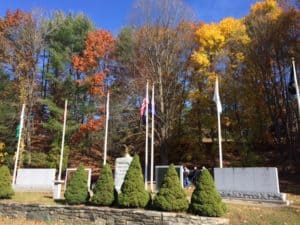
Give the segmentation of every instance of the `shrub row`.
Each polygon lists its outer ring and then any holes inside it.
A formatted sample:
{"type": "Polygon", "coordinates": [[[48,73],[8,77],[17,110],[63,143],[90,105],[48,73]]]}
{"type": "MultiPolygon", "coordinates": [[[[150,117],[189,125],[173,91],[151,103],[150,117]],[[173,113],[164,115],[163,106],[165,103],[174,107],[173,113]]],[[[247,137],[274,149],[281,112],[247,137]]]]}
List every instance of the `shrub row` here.
{"type": "MultiPolygon", "coordinates": [[[[225,205],[215,187],[214,182],[212,177],[207,169],[203,169],[199,178],[196,183],[196,187],[191,198],[191,203],[189,203],[185,190],[181,186],[177,173],[173,164],[170,165],[165,176],[159,191],[155,197],[151,199],[151,195],[144,189],[144,180],[138,155],[135,155],[130,165],[121,188],[121,192],[117,193],[114,188],[114,183],[111,169],[109,165],[105,165],[99,178],[93,190],[94,194],[91,199],[91,204],[102,206],[107,206],[116,205],[120,207],[139,208],[150,208],[163,211],[167,211],[182,212],[187,211],[196,215],[211,216],[222,216],[226,210],[225,205]]],[[[84,204],[90,199],[87,186],[87,176],[82,166],[81,165],[72,177],[65,193],[65,199],[68,204],[84,204]]]]}
{"type": "MultiPolygon", "coordinates": [[[[64,195],[67,203],[72,205],[79,204],[86,204],[89,200],[93,205],[106,206],[116,205],[120,207],[135,208],[150,208],[163,211],[168,211],[181,212],[188,211],[193,214],[207,216],[222,216],[226,210],[225,205],[215,187],[214,182],[212,177],[207,169],[202,170],[191,198],[190,205],[185,191],[181,185],[177,173],[173,164],[170,165],[165,176],[159,191],[155,197],[151,198],[150,194],[144,189],[144,180],[138,155],[135,155],[130,165],[121,188],[121,192],[117,193],[114,188],[114,182],[111,168],[108,164],[104,166],[101,174],[93,190],[94,195],[90,198],[87,185],[87,175],[83,165],[79,167],[71,178],[64,195]]],[[[9,170],[5,165],[0,168],[0,199],[7,198],[11,198],[14,193],[11,183],[11,178],[9,170]]]]}

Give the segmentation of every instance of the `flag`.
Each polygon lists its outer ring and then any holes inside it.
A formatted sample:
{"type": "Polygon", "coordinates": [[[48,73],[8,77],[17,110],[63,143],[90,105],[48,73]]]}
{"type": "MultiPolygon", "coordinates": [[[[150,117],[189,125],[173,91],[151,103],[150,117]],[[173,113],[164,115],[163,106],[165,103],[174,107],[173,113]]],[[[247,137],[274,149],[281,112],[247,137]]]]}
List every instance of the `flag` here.
{"type": "Polygon", "coordinates": [[[155,115],[155,107],[154,98],[152,98],[151,101],[151,103],[149,107],[149,112],[150,114],[155,115]]]}
{"type": "Polygon", "coordinates": [[[16,129],[16,138],[19,138],[20,134],[20,124],[19,124],[16,129]]]}
{"type": "Polygon", "coordinates": [[[140,117],[142,121],[143,124],[146,124],[146,112],[145,114],[146,110],[147,100],[148,99],[144,98],[140,109],[140,117]]]}
{"type": "Polygon", "coordinates": [[[216,77],[215,87],[213,100],[216,104],[217,108],[217,112],[221,114],[222,112],[222,107],[219,94],[219,90],[218,77],[216,77]]]}
{"type": "Polygon", "coordinates": [[[140,115],[142,118],[145,114],[147,102],[147,100],[148,99],[144,98],[140,109],[140,115]]]}
{"type": "Polygon", "coordinates": [[[294,78],[294,74],[293,67],[291,67],[290,74],[290,79],[288,85],[288,90],[291,95],[296,95],[296,88],[294,78]]]}

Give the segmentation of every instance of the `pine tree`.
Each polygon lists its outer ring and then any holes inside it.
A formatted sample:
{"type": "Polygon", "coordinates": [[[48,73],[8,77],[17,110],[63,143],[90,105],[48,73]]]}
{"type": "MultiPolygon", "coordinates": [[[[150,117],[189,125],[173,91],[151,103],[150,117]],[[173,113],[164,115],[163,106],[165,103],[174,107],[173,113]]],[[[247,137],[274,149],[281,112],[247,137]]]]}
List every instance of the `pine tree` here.
{"type": "Polygon", "coordinates": [[[192,195],[190,207],[190,211],[194,214],[198,215],[216,217],[222,216],[226,211],[226,207],[221,198],[220,195],[216,189],[213,178],[212,177],[210,173],[207,169],[203,169],[199,178],[196,184],[196,187],[192,195]]]}
{"type": "MultiPolygon", "coordinates": [[[[51,149],[48,154],[47,163],[50,168],[58,168],[59,164],[61,145],[61,134],[63,125],[61,120],[63,119],[64,109],[60,107],[50,98],[45,99],[40,99],[40,103],[44,105],[48,112],[50,112],[49,117],[46,122],[42,123],[43,127],[48,132],[52,134],[52,141],[50,145],[51,149]]],[[[68,143],[69,137],[70,139],[71,134],[78,130],[78,124],[72,119],[68,118],[67,123],[65,139],[66,139],[65,143],[68,143]]],[[[62,169],[64,170],[66,169],[70,151],[69,145],[65,144],[64,149],[63,162],[62,169]]],[[[64,84],[67,82],[65,80],[64,84]]],[[[67,86],[64,87],[67,88],[67,86]]]]}
{"type": "Polygon", "coordinates": [[[88,200],[89,196],[88,188],[87,183],[87,173],[82,165],[80,165],[72,177],[71,177],[65,193],[64,195],[67,203],[72,205],[75,204],[82,204],[86,202],[88,200]]]}
{"type": "Polygon", "coordinates": [[[4,199],[11,198],[13,196],[14,192],[12,188],[11,182],[12,182],[11,176],[9,170],[7,166],[1,166],[0,169],[0,199],[4,199]]]}
{"type": "Polygon", "coordinates": [[[119,206],[124,207],[133,207],[131,208],[140,207],[145,207],[148,203],[150,198],[150,194],[145,190],[143,177],[140,163],[139,158],[140,157],[136,154],[133,158],[125,177],[121,188],[121,192],[118,196],[118,202],[119,206]]]}
{"type": "Polygon", "coordinates": [[[103,168],[102,172],[99,178],[93,191],[94,193],[91,202],[96,205],[111,206],[114,201],[114,182],[111,168],[107,163],[103,168]]]}
{"type": "Polygon", "coordinates": [[[186,211],[188,208],[189,203],[185,192],[180,183],[180,181],[174,165],[172,164],[171,164],[168,169],[165,175],[163,182],[157,195],[154,200],[154,207],[159,210],[166,211],[173,211],[177,212],[182,211],[186,211]]]}

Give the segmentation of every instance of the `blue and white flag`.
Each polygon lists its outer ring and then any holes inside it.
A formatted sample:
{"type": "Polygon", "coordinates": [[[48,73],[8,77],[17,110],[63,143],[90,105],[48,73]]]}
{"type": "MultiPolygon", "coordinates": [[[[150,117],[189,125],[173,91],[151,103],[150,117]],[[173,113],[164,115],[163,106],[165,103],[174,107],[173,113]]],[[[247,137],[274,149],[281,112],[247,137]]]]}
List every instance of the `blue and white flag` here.
{"type": "Polygon", "coordinates": [[[217,111],[220,115],[222,112],[222,105],[220,99],[219,93],[219,89],[218,76],[216,78],[215,87],[213,101],[216,103],[217,111]]]}
{"type": "Polygon", "coordinates": [[[149,113],[155,116],[155,105],[154,98],[151,98],[151,103],[149,109],[149,113]]]}

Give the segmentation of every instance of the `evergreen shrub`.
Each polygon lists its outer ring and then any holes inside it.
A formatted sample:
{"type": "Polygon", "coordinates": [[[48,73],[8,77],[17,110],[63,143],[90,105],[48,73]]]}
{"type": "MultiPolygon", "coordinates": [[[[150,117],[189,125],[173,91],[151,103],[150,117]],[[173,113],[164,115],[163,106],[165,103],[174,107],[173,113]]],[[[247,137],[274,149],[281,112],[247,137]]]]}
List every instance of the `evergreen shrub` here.
{"type": "Polygon", "coordinates": [[[124,179],[124,181],[121,188],[121,191],[118,196],[118,204],[120,207],[124,207],[137,208],[137,207],[144,208],[148,203],[150,198],[150,194],[145,190],[143,174],[142,173],[139,157],[137,154],[135,154],[124,179]]]}
{"type": "Polygon", "coordinates": [[[171,164],[168,169],[166,173],[158,194],[157,195],[154,200],[154,208],[163,211],[167,211],[182,212],[187,210],[189,206],[189,204],[185,190],[182,187],[177,173],[174,165],[172,164],[171,164]]]}
{"type": "Polygon", "coordinates": [[[220,195],[216,189],[214,181],[210,173],[206,168],[202,169],[201,174],[197,182],[196,183],[196,187],[192,195],[191,200],[190,209],[189,207],[190,212],[197,215],[213,217],[219,217],[223,215],[226,211],[226,205],[223,203],[220,195]]]}
{"type": "Polygon", "coordinates": [[[3,165],[3,166],[0,167],[0,199],[7,199],[11,198],[14,194],[14,192],[12,186],[12,181],[10,173],[8,167],[3,165]]]}
{"type": "Polygon", "coordinates": [[[89,195],[87,183],[88,177],[87,178],[87,173],[82,165],[80,165],[72,177],[71,177],[66,189],[65,194],[64,194],[66,202],[71,205],[82,204],[86,203],[89,197],[89,195]]]}
{"type": "Polygon", "coordinates": [[[114,201],[115,196],[114,189],[114,182],[111,168],[108,164],[104,165],[104,166],[100,176],[97,181],[95,186],[93,190],[94,195],[92,197],[91,201],[94,205],[111,206],[114,201]]]}

